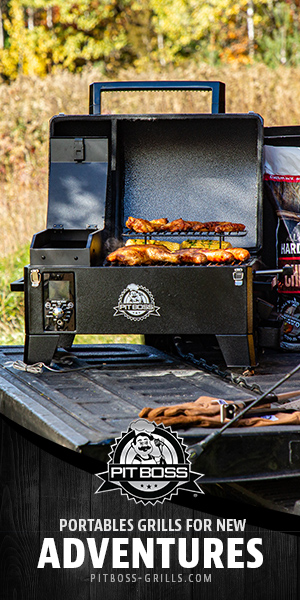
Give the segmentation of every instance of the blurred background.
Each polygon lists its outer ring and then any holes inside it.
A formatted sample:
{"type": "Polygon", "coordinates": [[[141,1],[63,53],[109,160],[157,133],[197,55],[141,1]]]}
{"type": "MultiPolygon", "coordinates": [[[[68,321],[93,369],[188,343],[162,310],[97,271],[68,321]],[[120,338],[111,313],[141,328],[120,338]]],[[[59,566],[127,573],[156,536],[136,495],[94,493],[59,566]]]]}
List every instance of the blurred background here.
{"type": "MultiPolygon", "coordinates": [[[[0,0],[0,341],[2,345],[23,343],[23,294],[10,293],[9,282],[22,276],[22,268],[29,260],[29,245],[33,234],[45,227],[47,200],[48,147],[49,118],[58,113],[76,114],[88,113],[88,86],[95,80],[218,80],[226,83],[226,112],[256,112],[262,115],[265,125],[300,125],[300,0],[208,0],[76,0],[0,0]]],[[[209,112],[206,95],[199,93],[144,93],[104,94],[103,112],[121,113],[182,112],[209,112]]],[[[77,336],[76,342],[141,342],[139,336],[77,336]]]]}

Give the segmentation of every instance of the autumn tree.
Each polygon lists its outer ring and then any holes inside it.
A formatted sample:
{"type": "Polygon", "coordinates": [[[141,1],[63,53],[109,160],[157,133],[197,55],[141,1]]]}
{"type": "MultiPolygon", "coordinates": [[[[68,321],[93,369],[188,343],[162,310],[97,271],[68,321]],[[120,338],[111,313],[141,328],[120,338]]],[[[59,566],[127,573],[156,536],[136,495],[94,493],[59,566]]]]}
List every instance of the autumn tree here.
{"type": "Polygon", "coordinates": [[[43,75],[57,67],[67,68],[72,71],[77,70],[85,64],[90,63],[101,62],[108,70],[121,63],[121,54],[123,61],[126,54],[127,42],[130,13],[134,12],[130,0],[122,0],[122,3],[111,0],[106,2],[95,0],[78,0],[75,5],[73,0],[58,0],[54,2],[42,0],[10,0],[4,20],[4,26],[8,40],[6,47],[0,52],[0,73],[9,78],[14,78],[18,73],[43,75]]]}
{"type": "Polygon", "coordinates": [[[169,65],[176,66],[187,60],[204,61],[212,63],[236,61],[246,63],[261,60],[272,66],[283,64],[297,65],[300,61],[300,0],[98,0],[4,0],[0,0],[0,74],[7,79],[14,79],[18,73],[43,75],[59,68],[78,71],[88,64],[99,64],[104,73],[115,74],[120,67],[133,66],[138,69],[143,69],[149,64],[162,70],[169,65]]]}

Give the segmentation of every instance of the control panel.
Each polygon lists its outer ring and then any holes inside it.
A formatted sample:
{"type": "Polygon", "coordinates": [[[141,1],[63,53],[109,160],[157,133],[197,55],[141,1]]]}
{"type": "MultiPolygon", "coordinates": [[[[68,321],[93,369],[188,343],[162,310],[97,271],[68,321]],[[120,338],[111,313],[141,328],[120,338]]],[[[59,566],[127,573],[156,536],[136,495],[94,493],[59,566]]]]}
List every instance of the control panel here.
{"type": "Polygon", "coordinates": [[[75,331],[75,294],[74,273],[70,272],[56,272],[44,272],[42,276],[43,278],[43,295],[44,317],[44,331],[75,331]]]}

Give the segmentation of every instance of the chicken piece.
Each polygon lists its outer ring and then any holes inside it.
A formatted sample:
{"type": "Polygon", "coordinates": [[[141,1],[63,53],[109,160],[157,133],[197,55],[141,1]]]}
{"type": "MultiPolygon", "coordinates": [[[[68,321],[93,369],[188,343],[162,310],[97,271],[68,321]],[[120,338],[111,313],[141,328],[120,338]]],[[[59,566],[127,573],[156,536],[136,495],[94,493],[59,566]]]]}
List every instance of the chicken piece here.
{"type": "Polygon", "coordinates": [[[210,221],[212,222],[207,222],[203,223],[203,231],[205,231],[217,233],[221,233],[240,232],[245,230],[245,225],[240,223],[225,222],[215,221],[210,221]]]}
{"type": "Polygon", "coordinates": [[[146,246],[138,245],[136,246],[132,246],[122,247],[109,254],[106,258],[107,261],[112,262],[117,262],[126,265],[134,266],[132,265],[150,264],[150,261],[145,251],[146,246]]]}
{"type": "Polygon", "coordinates": [[[240,232],[245,230],[245,225],[240,223],[224,222],[218,222],[220,223],[216,223],[215,230],[216,233],[220,233],[224,232],[225,233],[236,232],[240,232]]]}
{"type": "Polygon", "coordinates": [[[189,224],[189,229],[195,232],[201,232],[205,231],[205,224],[201,222],[195,221],[187,221],[185,222],[189,224]]]}
{"type": "Polygon", "coordinates": [[[156,244],[138,244],[134,245],[128,245],[118,249],[111,253],[107,257],[107,261],[112,262],[117,262],[121,264],[133,266],[134,265],[148,265],[162,262],[174,264],[206,264],[207,262],[224,263],[228,263],[237,260],[242,262],[248,260],[250,257],[248,250],[241,248],[230,248],[230,250],[213,250],[198,248],[188,248],[172,251],[168,250],[165,246],[156,244]]]}
{"type": "Polygon", "coordinates": [[[235,259],[235,260],[243,262],[248,260],[250,258],[250,254],[248,250],[243,248],[230,248],[230,251],[233,255],[235,259]]]}
{"type": "Polygon", "coordinates": [[[159,262],[166,262],[176,264],[180,264],[180,258],[177,254],[177,252],[171,252],[166,248],[162,246],[152,245],[148,245],[150,246],[145,246],[147,255],[152,263],[159,262]]]}
{"type": "Polygon", "coordinates": [[[203,223],[203,231],[208,232],[214,232],[215,228],[218,223],[219,222],[207,222],[203,223]]]}
{"type": "Polygon", "coordinates": [[[234,256],[231,252],[231,249],[225,250],[220,249],[218,250],[213,250],[201,249],[201,251],[207,258],[209,262],[222,263],[227,263],[235,261],[234,256]]]}
{"type": "Polygon", "coordinates": [[[185,249],[182,249],[173,253],[177,255],[182,263],[202,264],[206,264],[208,261],[207,257],[203,254],[201,250],[197,248],[189,248],[185,249]]]}
{"type": "Polygon", "coordinates": [[[129,217],[126,222],[126,227],[129,229],[133,230],[137,233],[151,233],[155,231],[155,229],[154,225],[152,225],[150,221],[143,219],[138,219],[133,217],[129,217]]]}
{"type": "Polygon", "coordinates": [[[126,246],[118,249],[107,256],[107,260],[110,262],[118,262],[122,264],[133,266],[133,265],[152,264],[159,262],[166,262],[176,264],[180,264],[180,259],[175,253],[171,252],[166,248],[162,246],[152,245],[137,245],[135,246],[126,246]]]}
{"type": "Polygon", "coordinates": [[[190,227],[189,222],[184,221],[182,218],[180,218],[161,226],[161,231],[165,231],[176,232],[185,231],[189,230],[190,227]]]}
{"type": "Polygon", "coordinates": [[[166,218],[161,218],[159,219],[151,220],[150,223],[153,228],[154,226],[154,231],[160,231],[162,226],[162,225],[166,225],[168,223],[168,219],[166,218]]]}
{"type": "Polygon", "coordinates": [[[150,221],[145,219],[138,219],[133,217],[129,217],[126,222],[126,227],[138,233],[150,233],[160,231],[162,226],[168,224],[168,219],[166,218],[155,219],[150,221]]]}
{"type": "Polygon", "coordinates": [[[207,222],[203,223],[203,230],[209,232],[216,232],[216,228],[222,225],[225,225],[225,222],[213,221],[209,221],[211,222],[207,222]]]}

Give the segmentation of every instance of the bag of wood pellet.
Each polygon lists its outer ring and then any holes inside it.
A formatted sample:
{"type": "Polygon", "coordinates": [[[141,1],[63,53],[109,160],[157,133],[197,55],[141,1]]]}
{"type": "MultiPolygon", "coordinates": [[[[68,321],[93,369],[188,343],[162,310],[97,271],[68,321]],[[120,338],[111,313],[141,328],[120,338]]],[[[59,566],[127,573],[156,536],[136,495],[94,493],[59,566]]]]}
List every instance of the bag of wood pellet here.
{"type": "Polygon", "coordinates": [[[280,347],[285,350],[300,351],[300,148],[288,146],[273,146],[265,145],[264,150],[264,184],[277,216],[276,243],[276,257],[278,269],[288,265],[293,267],[293,274],[280,277],[278,288],[278,310],[282,322],[280,338],[280,347]]]}

